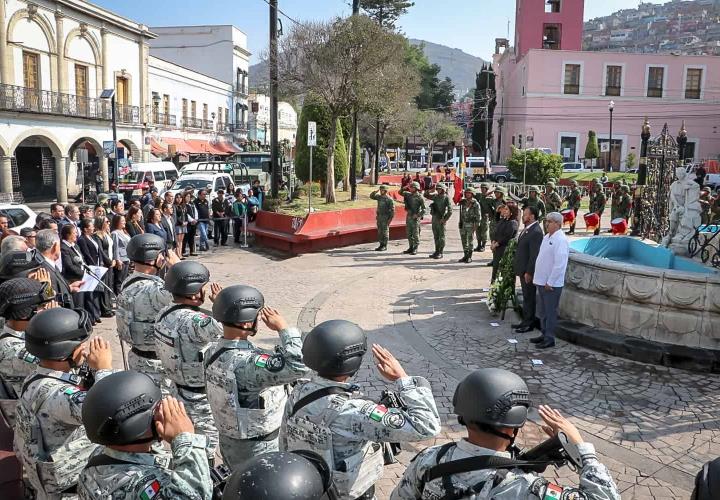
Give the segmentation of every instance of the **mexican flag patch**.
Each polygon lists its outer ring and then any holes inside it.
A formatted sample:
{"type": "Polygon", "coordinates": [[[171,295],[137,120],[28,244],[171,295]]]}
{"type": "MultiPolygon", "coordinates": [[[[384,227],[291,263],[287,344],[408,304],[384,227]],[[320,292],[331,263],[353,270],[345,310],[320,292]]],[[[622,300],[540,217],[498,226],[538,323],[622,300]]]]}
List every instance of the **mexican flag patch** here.
{"type": "Polygon", "coordinates": [[[262,354],[257,357],[255,361],[255,366],[263,368],[267,366],[267,362],[271,355],[267,354],[262,354]]]}
{"type": "Polygon", "coordinates": [[[63,393],[69,396],[70,396],[80,391],[78,390],[81,390],[76,387],[66,387],[68,388],[64,389],[63,393]]]}
{"type": "Polygon", "coordinates": [[[370,418],[374,420],[379,422],[382,421],[383,416],[388,412],[387,408],[383,405],[376,405],[369,415],[370,418]]]}
{"type": "Polygon", "coordinates": [[[560,500],[563,490],[563,488],[553,483],[548,483],[543,499],[544,500],[560,500]]]}
{"type": "Polygon", "coordinates": [[[158,480],[155,480],[147,486],[140,494],[140,498],[143,500],[149,500],[156,496],[160,488],[160,484],[158,480]]]}

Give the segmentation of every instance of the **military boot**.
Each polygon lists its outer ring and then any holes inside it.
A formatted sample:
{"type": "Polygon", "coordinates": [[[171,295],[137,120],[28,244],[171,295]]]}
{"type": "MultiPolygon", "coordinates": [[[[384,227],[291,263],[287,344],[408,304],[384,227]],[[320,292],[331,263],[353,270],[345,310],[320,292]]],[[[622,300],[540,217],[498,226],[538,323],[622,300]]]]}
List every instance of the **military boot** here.
{"type": "Polygon", "coordinates": [[[437,251],[433,252],[433,253],[429,255],[429,259],[430,258],[434,259],[437,258],[438,252],[437,251]]]}
{"type": "Polygon", "coordinates": [[[432,257],[437,260],[442,259],[443,259],[443,254],[441,253],[437,253],[435,257],[432,257]]]}
{"type": "Polygon", "coordinates": [[[469,254],[465,253],[463,258],[459,259],[458,262],[461,263],[467,263],[468,261],[468,255],[469,254]]]}
{"type": "Polygon", "coordinates": [[[480,243],[474,250],[475,251],[482,252],[483,250],[483,248],[480,243]]]}
{"type": "Polygon", "coordinates": [[[480,252],[485,252],[486,242],[481,242],[478,248],[479,253],[480,252]]]}
{"type": "Polygon", "coordinates": [[[417,255],[417,247],[412,247],[410,250],[409,254],[412,255],[417,255]]]}
{"type": "Polygon", "coordinates": [[[465,263],[471,263],[472,261],[472,251],[468,252],[465,263]]]}
{"type": "Polygon", "coordinates": [[[387,247],[386,246],[381,244],[374,250],[379,252],[382,251],[386,251],[387,247]]]}
{"type": "Polygon", "coordinates": [[[410,246],[407,250],[403,251],[403,254],[411,254],[413,250],[412,246],[411,248],[410,246]]]}

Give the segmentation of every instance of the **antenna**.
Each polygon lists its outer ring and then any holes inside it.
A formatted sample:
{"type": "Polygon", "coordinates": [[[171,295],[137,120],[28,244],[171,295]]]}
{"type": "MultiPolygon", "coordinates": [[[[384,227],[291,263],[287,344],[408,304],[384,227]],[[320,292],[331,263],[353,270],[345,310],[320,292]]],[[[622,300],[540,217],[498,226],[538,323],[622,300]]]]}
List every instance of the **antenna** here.
{"type": "Polygon", "coordinates": [[[507,23],[507,38],[509,41],[510,37],[510,18],[508,18],[507,23]]]}

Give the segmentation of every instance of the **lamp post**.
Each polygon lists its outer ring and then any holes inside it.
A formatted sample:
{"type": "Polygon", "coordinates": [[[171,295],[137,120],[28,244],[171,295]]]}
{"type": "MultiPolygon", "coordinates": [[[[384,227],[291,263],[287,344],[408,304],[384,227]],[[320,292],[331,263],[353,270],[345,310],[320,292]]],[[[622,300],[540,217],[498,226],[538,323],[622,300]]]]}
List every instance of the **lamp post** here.
{"type": "Polygon", "coordinates": [[[119,179],[118,170],[117,143],[116,111],[115,93],[115,89],[104,89],[100,96],[101,99],[110,100],[111,108],[112,127],[113,139],[113,155],[114,165],[113,172],[115,185],[119,185],[118,179],[119,179]]]}
{"type": "Polygon", "coordinates": [[[608,106],[609,111],[610,115],[609,132],[609,156],[608,163],[609,171],[613,171],[612,164],[612,139],[613,117],[613,113],[615,105],[614,101],[611,100],[608,106]]]}
{"type": "Polygon", "coordinates": [[[633,211],[634,221],[634,227],[631,236],[640,236],[644,225],[643,218],[642,193],[647,180],[647,153],[648,145],[651,135],[651,127],[646,116],[641,131],[641,142],[639,166],[637,181],[637,186],[634,195],[633,211]]]}
{"type": "Polygon", "coordinates": [[[687,136],[687,132],[685,128],[685,122],[683,119],[681,128],[676,139],[678,145],[679,153],[679,157],[680,165],[683,166],[685,165],[685,155],[686,147],[688,140],[687,136]]]}

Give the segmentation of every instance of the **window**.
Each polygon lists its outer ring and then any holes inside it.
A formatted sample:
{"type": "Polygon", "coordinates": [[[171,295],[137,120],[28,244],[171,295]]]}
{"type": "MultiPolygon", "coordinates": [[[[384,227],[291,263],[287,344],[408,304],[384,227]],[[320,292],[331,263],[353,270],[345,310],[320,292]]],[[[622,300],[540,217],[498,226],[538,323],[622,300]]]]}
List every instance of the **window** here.
{"type": "Polygon", "coordinates": [[[186,120],[188,117],[188,100],[184,98],[182,100],[182,116],[183,120],[186,120]]]}
{"type": "Polygon", "coordinates": [[[648,80],[647,97],[659,98],[663,98],[663,93],[664,67],[650,67],[648,73],[648,80]]]}
{"type": "Polygon", "coordinates": [[[29,215],[25,211],[21,209],[15,209],[12,208],[8,209],[0,210],[0,214],[8,218],[9,228],[21,226],[23,224],[29,219],[29,215]]]}
{"type": "Polygon", "coordinates": [[[39,69],[39,61],[38,54],[27,52],[23,52],[23,70],[24,86],[25,88],[39,90],[40,86],[39,69]]]}
{"type": "Polygon", "coordinates": [[[129,89],[128,80],[122,77],[116,77],[116,89],[115,87],[116,94],[116,103],[119,105],[124,105],[129,104],[129,98],[128,93],[129,89]]]}
{"type": "Polygon", "coordinates": [[[688,99],[700,99],[701,97],[702,74],[703,70],[699,68],[689,68],[686,75],[685,98],[688,99]]]}
{"type": "Polygon", "coordinates": [[[203,119],[204,121],[208,121],[208,106],[207,104],[203,104],[203,119]]]}
{"type": "Polygon", "coordinates": [[[163,171],[155,171],[154,174],[155,181],[164,181],[165,179],[165,175],[163,171]]]}
{"type": "Polygon", "coordinates": [[[224,113],[224,123],[228,124],[229,122],[229,109],[227,108],[225,108],[224,113]]]}
{"type": "Polygon", "coordinates": [[[553,50],[561,50],[561,30],[560,25],[554,24],[545,24],[543,31],[543,48],[553,50]]]}
{"type": "Polygon", "coordinates": [[[621,94],[622,70],[622,66],[607,66],[606,79],[606,87],[605,96],[620,96],[621,94]]]}
{"type": "Polygon", "coordinates": [[[218,124],[222,124],[223,122],[223,118],[222,107],[218,107],[217,112],[217,116],[218,124]]]}
{"type": "Polygon", "coordinates": [[[197,117],[197,105],[196,101],[192,101],[190,102],[191,106],[190,113],[191,118],[196,119],[197,117]]]}
{"type": "Polygon", "coordinates": [[[560,12],[560,8],[561,0],[549,0],[546,2],[545,9],[545,13],[558,13],[560,12]]]}
{"type": "Polygon", "coordinates": [[[170,113],[170,99],[169,95],[165,94],[162,99],[163,108],[163,112],[165,115],[166,124],[167,124],[168,116],[170,113]]]}
{"type": "Polygon", "coordinates": [[[580,93],[580,82],[581,64],[565,64],[564,85],[564,94],[574,94],[576,95],[580,93]]]}
{"type": "Polygon", "coordinates": [[[88,70],[87,66],[80,65],[76,64],[74,68],[75,72],[75,93],[77,96],[88,97],[88,70]]]}
{"type": "Polygon", "coordinates": [[[577,148],[577,138],[573,136],[562,136],[560,146],[560,153],[563,157],[563,161],[568,162],[575,162],[577,158],[576,152],[577,148]]]}
{"type": "Polygon", "coordinates": [[[178,174],[176,170],[172,169],[165,171],[166,179],[169,180],[173,181],[177,179],[178,178],[178,174]]]}

